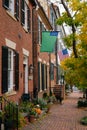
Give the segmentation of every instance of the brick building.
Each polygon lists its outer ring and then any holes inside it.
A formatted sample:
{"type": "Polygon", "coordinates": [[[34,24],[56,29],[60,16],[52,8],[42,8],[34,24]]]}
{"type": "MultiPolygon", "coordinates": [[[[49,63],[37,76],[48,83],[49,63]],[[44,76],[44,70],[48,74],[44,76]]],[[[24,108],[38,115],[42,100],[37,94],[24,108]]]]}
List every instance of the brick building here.
{"type": "Polygon", "coordinates": [[[18,101],[23,93],[30,93],[32,97],[33,89],[33,77],[29,70],[33,63],[32,46],[32,13],[33,9],[35,6],[35,4],[34,0],[1,0],[0,3],[0,95],[2,95],[2,94],[7,96],[15,101],[18,101]]]}
{"type": "Polygon", "coordinates": [[[38,97],[42,97],[43,93],[45,92],[49,93],[50,89],[55,86],[58,82],[58,73],[57,52],[57,46],[53,53],[50,54],[46,52],[41,53],[40,50],[41,45],[42,31],[50,31],[54,30],[54,31],[58,30],[57,24],[56,26],[55,23],[57,17],[57,13],[52,3],[48,5],[47,0],[45,0],[45,3],[42,2],[42,3],[37,0],[1,0],[0,3],[0,28],[1,26],[0,32],[1,36],[0,37],[0,84],[0,95],[5,95],[9,97],[11,99],[15,101],[19,101],[23,93],[27,94],[29,93],[31,97],[32,98],[37,96],[36,90],[37,91],[38,89],[38,97]],[[44,6],[42,5],[45,4],[44,6]]]}
{"type": "Polygon", "coordinates": [[[33,10],[33,46],[34,46],[33,50],[33,54],[34,58],[33,56],[34,72],[34,89],[38,88],[38,97],[42,97],[43,93],[46,92],[49,94],[50,88],[54,86],[56,84],[57,80],[57,70],[56,57],[56,53],[54,49],[54,52],[50,54],[46,52],[40,52],[41,43],[42,35],[42,31],[50,31],[55,30],[55,32],[57,28],[56,27],[55,22],[56,18],[56,14],[55,9],[54,9],[52,4],[50,4],[49,7],[47,1],[38,1],[40,0],[36,1],[37,5],[36,9],[33,10]],[[43,5],[44,4],[46,5],[43,5]]]}

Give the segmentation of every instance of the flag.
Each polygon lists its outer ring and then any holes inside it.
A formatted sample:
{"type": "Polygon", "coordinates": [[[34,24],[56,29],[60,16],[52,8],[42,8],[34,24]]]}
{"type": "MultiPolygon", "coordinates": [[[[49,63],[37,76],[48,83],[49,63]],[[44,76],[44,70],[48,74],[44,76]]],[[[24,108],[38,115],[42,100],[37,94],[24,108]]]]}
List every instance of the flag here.
{"type": "Polygon", "coordinates": [[[63,55],[67,55],[68,53],[67,49],[63,49],[62,51],[63,55]]]}
{"type": "Polygon", "coordinates": [[[40,52],[53,52],[54,50],[55,45],[58,34],[58,31],[43,31],[42,34],[42,41],[41,45],[40,52]]]}
{"type": "Polygon", "coordinates": [[[61,62],[62,61],[67,58],[69,57],[69,55],[67,49],[63,49],[63,50],[58,51],[58,55],[61,62]]]}

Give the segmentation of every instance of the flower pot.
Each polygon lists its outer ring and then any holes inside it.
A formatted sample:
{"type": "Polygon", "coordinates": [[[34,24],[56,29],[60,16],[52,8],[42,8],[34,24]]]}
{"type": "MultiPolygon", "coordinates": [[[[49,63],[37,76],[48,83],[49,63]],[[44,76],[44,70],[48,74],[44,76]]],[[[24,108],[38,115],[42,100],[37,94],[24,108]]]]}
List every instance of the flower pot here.
{"type": "Polygon", "coordinates": [[[29,118],[29,122],[33,123],[35,120],[35,116],[34,115],[30,115],[29,118]]]}

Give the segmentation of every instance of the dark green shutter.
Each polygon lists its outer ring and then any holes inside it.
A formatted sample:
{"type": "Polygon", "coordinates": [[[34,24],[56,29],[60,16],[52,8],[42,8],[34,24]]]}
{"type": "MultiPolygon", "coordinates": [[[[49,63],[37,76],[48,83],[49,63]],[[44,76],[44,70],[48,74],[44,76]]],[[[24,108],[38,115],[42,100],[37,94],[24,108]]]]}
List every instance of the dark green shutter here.
{"type": "Polygon", "coordinates": [[[16,51],[15,53],[15,90],[17,91],[19,88],[19,55],[16,51]]]}
{"type": "Polygon", "coordinates": [[[27,28],[29,32],[30,30],[30,10],[28,6],[27,7],[27,28]]]}
{"type": "Polygon", "coordinates": [[[47,88],[47,64],[46,66],[46,90],[47,88]]]}
{"type": "Polygon", "coordinates": [[[4,93],[8,91],[8,48],[3,46],[2,49],[2,93],[4,93]]]}
{"type": "Polygon", "coordinates": [[[15,0],[15,16],[18,21],[19,19],[19,0],[15,0]]]}
{"type": "Polygon", "coordinates": [[[25,1],[23,0],[21,0],[21,24],[24,25],[25,23],[25,1]]]}
{"type": "Polygon", "coordinates": [[[42,90],[44,90],[44,64],[42,64],[42,90]]]}
{"type": "Polygon", "coordinates": [[[40,62],[38,62],[38,91],[40,91],[40,62]]]}
{"type": "Polygon", "coordinates": [[[50,79],[53,80],[54,80],[54,64],[53,63],[49,64],[51,65],[50,70],[50,79]]]}
{"type": "Polygon", "coordinates": [[[3,6],[7,9],[9,9],[9,0],[3,0],[3,6]]]}

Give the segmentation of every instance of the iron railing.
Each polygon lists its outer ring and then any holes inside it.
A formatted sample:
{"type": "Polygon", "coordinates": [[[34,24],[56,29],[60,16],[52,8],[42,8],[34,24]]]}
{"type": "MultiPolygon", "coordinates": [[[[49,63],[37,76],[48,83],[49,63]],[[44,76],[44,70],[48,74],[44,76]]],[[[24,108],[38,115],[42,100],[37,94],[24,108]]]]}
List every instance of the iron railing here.
{"type": "Polygon", "coordinates": [[[18,130],[18,105],[13,103],[9,101],[4,97],[2,96],[0,96],[0,108],[2,115],[0,116],[0,130],[1,130],[1,126],[3,126],[1,124],[4,124],[4,130],[13,130],[15,127],[15,130],[18,130]]]}

